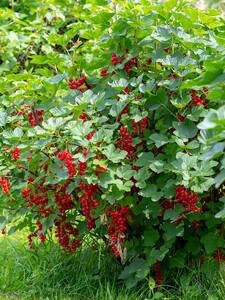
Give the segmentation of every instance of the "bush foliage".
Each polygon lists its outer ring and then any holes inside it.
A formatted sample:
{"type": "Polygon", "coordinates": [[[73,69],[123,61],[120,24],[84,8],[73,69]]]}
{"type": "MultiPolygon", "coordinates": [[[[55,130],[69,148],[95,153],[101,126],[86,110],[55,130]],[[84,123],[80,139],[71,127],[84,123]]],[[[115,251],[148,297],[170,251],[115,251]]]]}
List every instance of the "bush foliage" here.
{"type": "MultiPolygon", "coordinates": [[[[3,234],[9,234],[28,226],[31,232],[28,237],[30,248],[35,248],[35,240],[39,239],[44,242],[49,231],[54,232],[61,246],[73,254],[86,236],[104,240],[107,255],[113,254],[124,266],[124,270],[120,276],[130,288],[150,273],[158,287],[172,268],[182,268],[189,260],[201,260],[203,273],[210,266],[217,268],[225,259],[224,221],[225,215],[225,154],[225,109],[224,36],[225,24],[218,10],[200,11],[185,0],[170,0],[164,3],[142,1],[122,1],[88,0],[79,2],[59,0],[45,0],[38,4],[32,1],[16,1],[12,7],[5,0],[0,11],[0,43],[2,49],[0,53],[0,147],[0,183],[2,190],[0,197],[0,225],[3,234]],[[18,220],[18,225],[9,228],[7,224],[18,220]]],[[[93,241],[93,249],[99,246],[93,241]]]]}

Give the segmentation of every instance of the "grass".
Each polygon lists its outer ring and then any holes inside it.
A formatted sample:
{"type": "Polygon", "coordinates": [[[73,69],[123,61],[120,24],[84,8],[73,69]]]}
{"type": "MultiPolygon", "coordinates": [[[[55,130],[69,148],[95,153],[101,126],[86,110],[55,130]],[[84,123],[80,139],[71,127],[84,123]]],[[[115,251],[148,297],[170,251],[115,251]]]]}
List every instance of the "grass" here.
{"type": "Polygon", "coordinates": [[[201,300],[223,300],[225,296],[225,278],[223,269],[220,274],[212,274],[211,278],[207,279],[198,270],[198,266],[194,269],[186,269],[170,275],[172,279],[170,285],[165,285],[159,290],[155,292],[149,288],[147,282],[141,283],[133,289],[126,289],[121,283],[117,281],[117,275],[120,271],[120,266],[114,263],[109,256],[103,257],[100,252],[94,252],[88,247],[75,255],[72,256],[62,251],[57,244],[51,241],[40,245],[38,252],[30,250],[27,246],[27,241],[24,234],[20,233],[8,237],[0,238],[0,299],[58,299],[93,300],[97,299],[102,300],[132,300],[171,299],[188,300],[192,299],[201,300]]]}

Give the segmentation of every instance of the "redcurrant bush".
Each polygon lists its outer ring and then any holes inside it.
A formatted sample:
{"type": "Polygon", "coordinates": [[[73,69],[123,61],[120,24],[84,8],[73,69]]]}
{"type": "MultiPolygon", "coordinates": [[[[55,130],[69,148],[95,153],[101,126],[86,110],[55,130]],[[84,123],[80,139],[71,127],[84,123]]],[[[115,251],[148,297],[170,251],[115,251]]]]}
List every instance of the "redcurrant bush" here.
{"type": "MultiPolygon", "coordinates": [[[[32,50],[24,68],[17,64],[11,69],[1,69],[0,88],[0,226],[2,234],[11,233],[26,226],[30,228],[28,243],[31,249],[38,249],[37,239],[44,243],[49,233],[54,234],[62,248],[72,254],[80,248],[85,238],[93,236],[105,243],[106,255],[112,255],[125,267],[119,278],[125,280],[129,288],[150,274],[155,281],[157,289],[168,279],[173,268],[183,268],[189,261],[200,261],[202,273],[211,265],[219,268],[225,260],[225,234],[224,229],[225,207],[225,145],[224,68],[225,64],[224,37],[224,21],[217,10],[200,11],[185,0],[180,1],[172,0],[162,3],[144,1],[115,1],[114,7],[106,1],[88,1],[88,6],[69,5],[64,11],[70,21],[61,29],[61,14],[46,13],[44,5],[31,25],[40,24],[39,38],[34,34],[33,44],[37,42],[37,48],[32,50]],[[9,228],[8,224],[19,219],[16,226],[9,228]],[[74,13],[78,19],[69,19],[74,13]],[[78,33],[79,39],[74,41],[78,33]]],[[[27,35],[27,28],[22,28],[25,44],[21,48],[31,44],[27,35]]],[[[12,23],[12,16],[1,14],[6,22],[12,23]]],[[[12,57],[17,54],[18,49],[14,47],[12,57]]],[[[5,47],[10,47],[7,37],[5,47]]]]}

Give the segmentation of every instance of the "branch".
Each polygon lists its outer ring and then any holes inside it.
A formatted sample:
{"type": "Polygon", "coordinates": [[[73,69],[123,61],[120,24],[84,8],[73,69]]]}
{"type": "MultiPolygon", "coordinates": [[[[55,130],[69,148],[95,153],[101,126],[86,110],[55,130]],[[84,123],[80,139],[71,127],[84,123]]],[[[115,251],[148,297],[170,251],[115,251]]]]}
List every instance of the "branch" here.
{"type": "Polygon", "coordinates": [[[6,206],[0,206],[0,209],[15,210],[19,210],[15,208],[11,208],[6,206]]]}
{"type": "Polygon", "coordinates": [[[39,127],[40,124],[38,116],[34,106],[33,104],[31,107],[31,110],[36,122],[36,126],[37,124],[39,127]]]}
{"type": "Polygon", "coordinates": [[[33,175],[37,177],[38,175],[38,174],[22,166],[22,170],[23,169],[27,171],[33,175]]]}

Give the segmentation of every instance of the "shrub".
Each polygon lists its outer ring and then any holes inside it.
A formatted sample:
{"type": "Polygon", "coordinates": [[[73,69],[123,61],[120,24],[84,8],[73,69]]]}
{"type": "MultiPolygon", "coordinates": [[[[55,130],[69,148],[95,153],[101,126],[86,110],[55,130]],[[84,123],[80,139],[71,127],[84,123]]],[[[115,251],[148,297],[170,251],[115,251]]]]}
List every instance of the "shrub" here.
{"type": "MultiPolygon", "coordinates": [[[[203,272],[210,265],[220,264],[225,259],[224,232],[224,131],[224,115],[223,98],[225,91],[223,80],[224,76],[224,21],[217,16],[221,13],[210,8],[206,13],[194,8],[185,1],[170,0],[163,4],[147,2],[116,1],[114,7],[103,1],[91,1],[67,9],[65,15],[76,14],[77,19],[61,27],[59,19],[64,17],[54,11],[45,16],[46,8],[42,8],[38,16],[34,11],[35,21],[27,16],[26,22],[38,27],[34,37],[33,48],[22,67],[14,61],[19,49],[8,41],[5,46],[12,49],[13,69],[3,68],[0,83],[1,166],[0,183],[2,187],[0,202],[2,211],[9,209],[9,216],[0,216],[2,234],[7,231],[7,224],[16,218],[22,221],[9,229],[9,234],[28,225],[31,231],[28,237],[30,248],[34,249],[34,239],[38,238],[44,243],[48,231],[53,231],[62,247],[72,254],[82,245],[82,240],[86,234],[105,241],[107,255],[111,253],[126,267],[120,276],[130,288],[150,273],[158,287],[163,281],[163,274],[167,275],[172,268],[182,268],[190,260],[201,260],[203,272]]],[[[23,36],[19,32],[19,26],[12,27],[18,40],[26,40],[29,26],[22,23],[23,36]]],[[[6,21],[10,20],[9,16],[3,15],[6,21]]],[[[11,10],[12,18],[16,14],[11,10]]]]}

